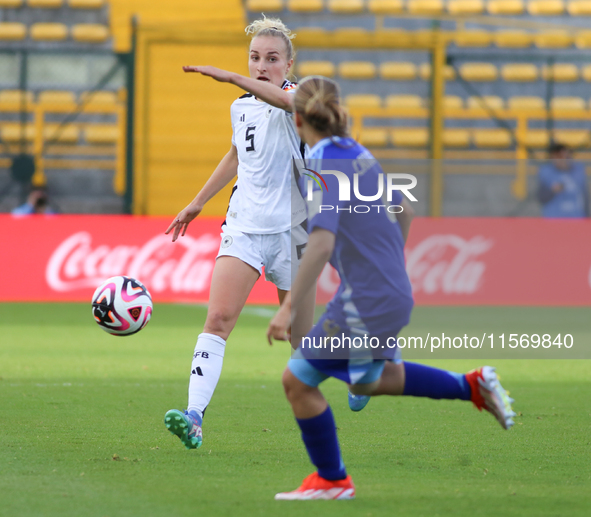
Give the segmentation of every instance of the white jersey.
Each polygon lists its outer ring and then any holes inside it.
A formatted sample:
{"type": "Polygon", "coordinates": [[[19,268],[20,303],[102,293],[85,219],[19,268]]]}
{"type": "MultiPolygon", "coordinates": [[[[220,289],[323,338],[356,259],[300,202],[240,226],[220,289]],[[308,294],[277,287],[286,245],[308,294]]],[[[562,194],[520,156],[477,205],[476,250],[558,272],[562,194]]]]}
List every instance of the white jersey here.
{"type": "MultiPolygon", "coordinates": [[[[258,100],[251,94],[245,94],[232,103],[231,110],[231,119],[233,131],[232,143],[237,149],[239,163],[237,173],[237,181],[234,187],[226,216],[226,223],[229,228],[246,233],[267,234],[284,232],[303,222],[306,217],[306,206],[298,188],[292,171],[293,159],[302,159],[301,143],[292,119],[293,114],[258,100]]],[[[282,87],[287,91],[295,93],[296,84],[285,81],[282,87]]]]}

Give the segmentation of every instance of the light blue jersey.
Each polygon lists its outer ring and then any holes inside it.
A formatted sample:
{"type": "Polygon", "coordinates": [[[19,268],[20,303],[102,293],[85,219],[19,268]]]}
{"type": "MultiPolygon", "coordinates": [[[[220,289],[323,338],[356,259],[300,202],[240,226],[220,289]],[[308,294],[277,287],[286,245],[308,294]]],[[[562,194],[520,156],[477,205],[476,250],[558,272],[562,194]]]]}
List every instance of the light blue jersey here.
{"type": "MultiPolygon", "coordinates": [[[[307,164],[311,174],[319,173],[323,182],[319,184],[302,175],[301,186],[304,196],[308,198],[308,232],[321,227],[336,235],[335,247],[329,263],[338,271],[341,281],[337,292],[327,306],[324,324],[348,332],[352,335],[389,336],[395,337],[402,327],[408,324],[413,304],[411,285],[405,268],[404,241],[395,213],[400,207],[402,196],[396,189],[388,202],[385,176],[379,164],[367,149],[349,138],[332,137],[321,140],[311,150],[307,164]],[[347,193],[343,187],[347,182],[328,172],[333,169],[345,175],[351,187],[347,193]],[[384,182],[383,194],[378,200],[369,201],[379,193],[379,181],[384,182]]],[[[395,349],[379,347],[372,354],[375,359],[392,359],[395,355],[395,349]]]]}
{"type": "Polygon", "coordinates": [[[558,193],[554,194],[550,194],[550,199],[543,204],[542,211],[544,217],[553,218],[581,218],[587,216],[589,198],[586,174],[584,164],[577,162],[572,162],[569,170],[564,171],[560,170],[550,161],[542,165],[539,170],[538,177],[540,187],[546,191],[551,192],[552,186],[557,184],[562,185],[563,189],[558,193]]]}

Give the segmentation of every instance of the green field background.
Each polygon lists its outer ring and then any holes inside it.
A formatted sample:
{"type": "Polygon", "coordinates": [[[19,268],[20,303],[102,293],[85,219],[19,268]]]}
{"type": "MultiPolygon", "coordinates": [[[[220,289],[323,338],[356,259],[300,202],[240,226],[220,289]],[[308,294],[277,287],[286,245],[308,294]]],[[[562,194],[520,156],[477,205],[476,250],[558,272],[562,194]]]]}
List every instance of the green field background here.
{"type": "MultiPolygon", "coordinates": [[[[123,338],[111,337],[97,327],[86,304],[0,304],[0,516],[278,516],[304,515],[343,516],[591,516],[591,361],[562,359],[500,359],[482,358],[438,360],[412,355],[414,360],[461,372],[485,364],[494,364],[515,401],[516,426],[506,433],[489,414],[479,413],[469,402],[377,397],[359,414],[348,410],[345,385],[329,380],[322,387],[335,413],[344,460],[357,488],[356,501],[275,502],[274,493],[294,489],[312,469],[281,387],[281,373],[289,357],[289,348],[280,342],[269,348],[263,337],[272,309],[247,306],[228,342],[222,377],[204,420],[204,446],[189,452],[163,426],[163,415],[170,408],[185,408],[190,364],[195,341],[205,319],[205,307],[157,304],[152,322],[139,334],[123,338]]],[[[572,333],[577,347],[591,346],[590,313],[588,308],[417,307],[406,335],[446,332],[481,336],[483,332],[572,333]]]]}

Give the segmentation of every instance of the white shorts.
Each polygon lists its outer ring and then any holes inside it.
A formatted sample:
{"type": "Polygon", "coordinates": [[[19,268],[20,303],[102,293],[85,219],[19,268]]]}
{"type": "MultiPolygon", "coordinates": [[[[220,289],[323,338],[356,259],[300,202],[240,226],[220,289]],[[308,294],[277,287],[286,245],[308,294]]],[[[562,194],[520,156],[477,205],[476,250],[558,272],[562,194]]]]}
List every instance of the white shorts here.
{"type": "Polygon", "coordinates": [[[217,257],[224,256],[230,256],[238,258],[258,271],[260,275],[265,267],[265,279],[272,282],[281,290],[289,291],[295,276],[308,239],[305,225],[301,225],[284,232],[275,234],[252,234],[230,229],[225,224],[222,228],[220,248],[217,257]]]}

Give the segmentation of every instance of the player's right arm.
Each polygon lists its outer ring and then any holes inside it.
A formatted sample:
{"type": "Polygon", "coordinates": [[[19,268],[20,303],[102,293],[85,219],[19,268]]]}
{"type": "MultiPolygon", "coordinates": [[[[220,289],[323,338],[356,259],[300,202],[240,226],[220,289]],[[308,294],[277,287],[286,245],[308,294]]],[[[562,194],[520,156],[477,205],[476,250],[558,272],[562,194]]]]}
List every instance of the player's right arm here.
{"type": "Polygon", "coordinates": [[[174,228],[172,242],[176,241],[179,235],[184,236],[190,222],[198,216],[203,209],[204,205],[232,180],[237,176],[238,160],[237,148],[233,144],[229,151],[220,162],[206,183],[201,190],[189,205],[178,214],[165,232],[165,234],[169,234],[174,228]]]}

